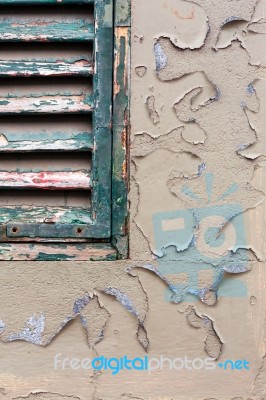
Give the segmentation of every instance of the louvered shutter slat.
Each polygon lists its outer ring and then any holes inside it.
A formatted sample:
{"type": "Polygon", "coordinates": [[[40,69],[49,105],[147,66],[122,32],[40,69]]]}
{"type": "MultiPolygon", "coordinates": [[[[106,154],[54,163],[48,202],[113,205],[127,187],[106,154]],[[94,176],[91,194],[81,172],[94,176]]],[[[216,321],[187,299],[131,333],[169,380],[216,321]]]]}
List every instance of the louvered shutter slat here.
{"type": "Polygon", "coordinates": [[[10,77],[19,76],[23,77],[46,76],[89,76],[93,76],[93,64],[91,60],[86,60],[82,59],[74,61],[60,60],[52,60],[46,62],[42,60],[26,61],[0,61],[0,77],[10,77]]]}
{"type": "Polygon", "coordinates": [[[68,93],[67,94],[39,93],[24,96],[16,95],[9,95],[5,97],[0,97],[0,114],[26,114],[53,113],[57,114],[70,113],[87,113],[93,111],[93,99],[91,95],[85,92],[83,93],[72,94],[68,93]]]}
{"type": "Polygon", "coordinates": [[[94,27],[93,23],[89,23],[86,19],[80,19],[62,20],[58,19],[52,20],[42,18],[34,19],[19,19],[11,18],[13,19],[0,18],[0,42],[39,42],[48,41],[53,42],[94,41],[94,27]]]}
{"type": "Polygon", "coordinates": [[[91,189],[91,181],[90,176],[88,173],[80,171],[70,172],[58,172],[44,171],[36,173],[32,172],[0,172],[0,187],[5,188],[22,189],[32,188],[37,189],[56,190],[91,189]]]}
{"type": "Polygon", "coordinates": [[[23,139],[16,133],[12,133],[2,130],[0,137],[0,152],[4,153],[15,152],[47,151],[55,152],[58,151],[88,151],[93,149],[93,134],[90,132],[53,132],[49,133],[43,132],[38,133],[34,132],[28,132],[23,135],[23,139]]]}

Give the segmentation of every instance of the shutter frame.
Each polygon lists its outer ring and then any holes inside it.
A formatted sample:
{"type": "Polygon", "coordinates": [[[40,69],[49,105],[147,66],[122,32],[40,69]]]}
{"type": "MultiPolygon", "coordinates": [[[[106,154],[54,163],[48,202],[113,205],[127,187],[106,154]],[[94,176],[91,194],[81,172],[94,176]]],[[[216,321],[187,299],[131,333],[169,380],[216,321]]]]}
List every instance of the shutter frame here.
{"type": "MultiPolygon", "coordinates": [[[[45,66],[48,76],[66,75],[93,76],[94,92],[93,134],[84,136],[84,132],[78,132],[74,135],[69,135],[64,132],[55,132],[50,140],[40,140],[40,135],[31,136],[33,146],[29,146],[29,140],[23,142],[8,138],[8,148],[1,148],[1,152],[25,152],[34,150],[45,151],[57,151],[64,142],[64,151],[85,151],[92,150],[93,165],[91,177],[92,193],[92,223],[87,225],[81,224],[71,224],[63,223],[69,210],[65,209],[59,224],[55,224],[47,218],[47,224],[21,224],[17,230],[28,228],[28,236],[16,237],[13,231],[14,223],[0,224],[0,260],[72,261],[77,260],[97,261],[104,260],[113,261],[117,258],[128,258],[128,234],[127,230],[128,218],[127,198],[128,184],[128,146],[129,124],[129,68],[130,26],[130,0],[62,0],[60,4],[70,4],[81,5],[94,4],[96,25],[95,36],[95,65],[91,59],[86,60],[86,65],[76,69],[75,60],[60,66],[52,62],[45,66]],[[57,228],[76,230],[77,236],[66,238],[62,244],[60,238],[51,237],[57,228]],[[45,236],[40,235],[35,243],[31,244],[34,230],[46,230],[45,236]],[[85,235],[89,235],[96,243],[90,243],[83,237],[84,227],[87,231],[85,235]],[[107,53],[114,58],[114,64],[107,57],[107,53]],[[112,116],[112,101],[115,113],[112,116]],[[112,75],[114,71],[114,79],[112,84],[112,75]],[[5,235],[9,231],[10,236],[5,235]]],[[[58,4],[57,0],[0,0],[0,5],[47,5],[58,4]]],[[[20,76],[38,76],[42,74],[43,66],[37,63],[24,65],[20,66],[20,76]]],[[[13,67],[9,62],[4,65],[0,62],[0,77],[8,77],[13,67]]],[[[83,215],[83,210],[77,209],[73,219],[77,220],[88,217],[83,215]]],[[[49,207],[43,208],[35,207],[36,212],[50,215],[49,207]]],[[[26,215],[29,210],[20,210],[17,207],[16,211],[26,215]]]]}
{"type": "Polygon", "coordinates": [[[112,170],[112,244],[117,250],[119,259],[124,259],[128,258],[129,252],[128,229],[129,218],[127,196],[129,185],[128,177],[129,175],[129,147],[130,125],[130,68],[131,12],[131,0],[115,0],[115,17],[114,24],[115,28],[114,35],[115,40],[114,47],[114,79],[113,102],[113,131],[112,170]]]}

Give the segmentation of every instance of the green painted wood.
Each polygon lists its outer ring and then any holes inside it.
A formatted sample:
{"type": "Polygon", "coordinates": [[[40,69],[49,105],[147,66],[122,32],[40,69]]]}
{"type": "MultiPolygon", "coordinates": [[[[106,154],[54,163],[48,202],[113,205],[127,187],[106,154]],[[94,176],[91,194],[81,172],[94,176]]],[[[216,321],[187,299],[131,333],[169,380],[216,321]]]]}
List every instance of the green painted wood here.
{"type": "Polygon", "coordinates": [[[74,244],[68,244],[64,243],[60,244],[51,243],[47,244],[43,243],[34,244],[30,243],[0,243],[0,260],[13,261],[26,261],[30,260],[35,261],[71,261],[75,260],[80,261],[114,261],[116,258],[116,250],[109,244],[104,243],[74,244]]]}
{"type": "Polygon", "coordinates": [[[115,5],[115,26],[118,27],[130,27],[131,21],[131,0],[116,0],[115,5]]]}
{"type": "Polygon", "coordinates": [[[92,162],[93,166],[92,175],[92,180],[93,184],[92,199],[93,215],[95,218],[95,224],[101,227],[101,237],[110,239],[111,235],[111,159],[112,137],[111,127],[112,121],[112,86],[113,64],[113,0],[95,0],[95,18],[96,22],[95,41],[95,73],[93,81],[94,90],[95,108],[93,115],[93,121],[95,137],[95,145],[92,162]]]}
{"type": "Polygon", "coordinates": [[[79,224],[83,224],[92,223],[91,215],[91,211],[83,208],[73,207],[51,207],[29,206],[5,206],[0,208],[0,224],[5,224],[14,221],[15,224],[18,220],[21,223],[65,223],[71,224],[72,223],[79,224]]]}
{"type": "Polygon", "coordinates": [[[74,224],[73,222],[69,223],[23,223],[16,221],[13,222],[6,224],[6,236],[13,238],[25,237],[30,238],[63,238],[61,239],[74,238],[101,239],[103,238],[102,233],[106,226],[102,226],[99,224],[79,224],[81,223],[74,224]]]}
{"type": "Polygon", "coordinates": [[[52,133],[42,132],[38,133],[34,132],[22,133],[24,134],[5,132],[3,129],[0,138],[0,153],[13,152],[28,152],[35,151],[42,152],[47,151],[51,152],[66,151],[88,151],[93,149],[93,133],[89,132],[78,132],[74,133],[66,132],[50,132],[52,133]]]}
{"type": "Polygon", "coordinates": [[[72,94],[70,93],[55,94],[51,93],[36,93],[25,96],[8,95],[5,97],[0,97],[0,114],[25,114],[54,113],[58,114],[71,113],[75,114],[93,112],[93,96],[87,93],[80,92],[72,94]]]}
{"type": "Polygon", "coordinates": [[[25,77],[40,76],[89,76],[93,75],[93,65],[91,61],[80,59],[82,60],[72,61],[57,60],[51,61],[36,61],[38,60],[30,61],[0,61],[0,77],[10,77],[21,76],[25,77]]]}
{"type": "Polygon", "coordinates": [[[59,0],[61,1],[55,0],[0,0],[0,5],[4,5],[2,6],[9,5],[7,6],[16,5],[50,5],[54,4],[56,5],[73,4],[77,5],[88,4],[93,4],[95,0],[59,0]]]}
{"type": "Polygon", "coordinates": [[[130,31],[130,0],[117,0],[115,12],[115,50],[114,74],[113,125],[113,140],[112,163],[112,242],[118,253],[118,257],[124,259],[128,257],[128,238],[127,234],[128,218],[127,195],[128,189],[127,154],[128,143],[129,113],[129,89],[128,85],[129,77],[130,31]]]}
{"type": "Polygon", "coordinates": [[[97,100],[94,116],[94,122],[96,127],[105,128],[111,128],[112,120],[112,95],[113,87],[112,83],[113,73],[113,37],[114,33],[113,24],[113,0],[95,0],[95,20],[97,21],[95,33],[95,49],[98,49],[95,53],[95,72],[93,84],[94,88],[94,95],[97,100]]]}
{"type": "Polygon", "coordinates": [[[26,19],[12,18],[9,19],[1,17],[0,20],[0,41],[5,42],[41,42],[46,41],[53,42],[94,41],[94,25],[85,19],[76,19],[68,20],[64,19],[54,20],[50,20],[43,18],[34,19],[30,18],[26,19]]]}
{"type": "MultiPolygon", "coordinates": [[[[44,19],[22,21],[6,19],[0,23],[0,41],[83,41],[94,40],[94,56],[93,95],[85,93],[39,93],[26,96],[7,96],[0,99],[0,114],[25,113],[38,113],[93,112],[93,133],[86,142],[88,151],[92,150],[92,173],[85,176],[86,182],[82,189],[93,187],[92,194],[92,207],[89,214],[90,222],[83,219],[84,215],[72,210],[58,221],[52,214],[51,219],[41,220],[43,211],[34,207],[34,212],[41,218],[35,221],[29,216],[24,220],[20,220],[21,213],[18,208],[18,215],[0,225],[0,230],[4,241],[48,240],[49,241],[98,240],[111,241],[111,186],[112,142],[112,87],[113,65],[113,0],[95,0],[95,24],[91,24],[82,19],[76,19],[72,21],[58,20],[50,22],[44,19]],[[87,182],[90,177],[89,187],[87,182]],[[4,225],[5,229],[1,230],[4,225]]],[[[42,132],[30,138],[24,136],[23,141],[15,141],[10,133],[4,132],[0,136],[0,153],[3,149],[29,151],[39,148],[45,150],[54,143],[59,147],[65,139],[45,136],[41,138],[42,132]],[[31,141],[31,150],[28,142],[31,141]]],[[[42,176],[36,172],[13,172],[9,177],[13,182],[12,187],[32,187],[32,179],[38,188],[49,189],[53,188],[53,180],[58,172],[50,180],[48,175],[42,176]]],[[[20,70],[24,76],[38,74],[42,75],[50,66],[24,64],[15,69],[20,70]]],[[[78,179],[72,179],[77,172],[85,173],[81,171],[65,172],[65,181],[61,176],[59,186],[71,181],[71,188],[77,188],[78,179]]],[[[72,137],[67,139],[74,148],[81,139],[72,137]]],[[[63,73],[69,74],[70,66],[61,63],[63,73]]],[[[86,70],[84,65],[78,65],[79,71],[70,71],[74,75],[86,70]]],[[[51,74],[56,73],[60,68],[52,64],[53,70],[51,74]]],[[[105,256],[115,259],[116,250],[112,250],[111,256],[105,256]]],[[[50,65],[52,60],[46,60],[50,65]]],[[[9,67],[9,72],[13,70],[9,67]]]]}

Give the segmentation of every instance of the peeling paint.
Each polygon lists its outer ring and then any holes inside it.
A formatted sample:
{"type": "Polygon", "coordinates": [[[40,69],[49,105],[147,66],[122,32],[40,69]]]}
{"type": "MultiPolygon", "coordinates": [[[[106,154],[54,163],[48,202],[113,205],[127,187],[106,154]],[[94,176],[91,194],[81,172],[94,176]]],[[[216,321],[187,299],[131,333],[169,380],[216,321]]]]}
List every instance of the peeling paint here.
{"type": "Polygon", "coordinates": [[[129,297],[118,289],[116,288],[105,288],[104,293],[114,296],[121,304],[126,310],[132,314],[138,319],[139,323],[138,329],[137,332],[137,336],[140,343],[144,348],[146,350],[148,349],[149,343],[146,330],[143,325],[144,321],[143,317],[138,313],[129,297]]]}
{"type": "Polygon", "coordinates": [[[133,304],[126,294],[125,294],[118,289],[116,288],[106,288],[104,291],[105,293],[113,296],[121,303],[124,308],[135,316],[138,317],[137,311],[135,309],[133,304]]]}
{"type": "Polygon", "coordinates": [[[5,325],[3,321],[1,319],[0,322],[0,336],[2,334],[5,328],[5,325]]]}
{"type": "Polygon", "coordinates": [[[160,0],[157,6],[160,10],[154,9],[154,10],[161,18],[160,31],[155,33],[154,37],[157,39],[160,37],[168,37],[175,46],[181,49],[187,49],[185,48],[196,49],[201,48],[204,44],[209,28],[208,18],[204,10],[205,9],[195,2],[181,0],[177,6],[175,0],[169,0],[162,5],[160,0]],[[187,35],[187,29],[192,28],[193,25],[193,31],[191,30],[189,35],[187,35]]]}
{"type": "Polygon", "coordinates": [[[6,339],[7,342],[11,342],[17,340],[23,340],[37,345],[41,345],[43,340],[43,335],[45,327],[45,315],[41,313],[39,315],[35,314],[32,316],[26,321],[24,329],[20,332],[16,334],[9,335],[6,339]]]}
{"type": "Polygon", "coordinates": [[[91,299],[89,295],[86,295],[81,298],[76,300],[73,307],[73,314],[74,316],[79,315],[84,308],[88,305],[91,299]]]}
{"type": "Polygon", "coordinates": [[[156,65],[156,70],[159,71],[167,66],[167,57],[162,48],[159,42],[156,42],[154,46],[155,59],[156,65]]]}
{"type": "Polygon", "coordinates": [[[186,317],[189,324],[193,327],[199,329],[203,328],[206,332],[205,345],[205,350],[208,355],[216,360],[220,357],[223,347],[223,343],[214,327],[214,322],[210,318],[205,315],[200,315],[196,312],[195,307],[189,306],[186,310],[186,317]]]}
{"type": "Polygon", "coordinates": [[[136,69],[135,70],[137,74],[139,77],[143,77],[147,71],[147,67],[143,66],[138,66],[134,68],[136,69]]]}
{"type": "Polygon", "coordinates": [[[111,317],[111,315],[106,308],[102,307],[100,303],[97,295],[95,295],[90,300],[86,308],[81,310],[81,318],[84,326],[87,331],[88,344],[90,348],[93,348],[100,342],[104,339],[104,331],[106,327],[108,321],[111,317]]]}
{"type": "MultiPolygon", "coordinates": [[[[128,255],[125,231],[130,230],[130,259],[109,264],[102,261],[103,252],[114,261],[116,251],[106,244],[88,249],[85,244],[53,243],[53,255],[44,243],[34,244],[34,256],[38,261],[37,266],[2,263],[3,300],[1,340],[12,337],[43,346],[59,346],[71,329],[70,321],[81,325],[82,340],[74,336],[66,338],[74,349],[80,349],[83,339],[94,354],[104,354],[110,348],[122,353],[134,351],[162,352],[170,349],[175,357],[181,350],[198,357],[204,347],[207,355],[214,358],[250,356],[253,370],[242,379],[235,373],[228,376],[224,386],[224,371],[215,370],[215,379],[207,379],[200,373],[192,377],[196,392],[185,383],[186,376],[176,379],[160,370],[160,379],[155,375],[152,385],[140,375],[133,379],[125,373],[116,379],[116,385],[111,385],[105,374],[94,374],[89,380],[95,394],[89,395],[87,381],[62,378],[66,395],[49,386],[50,393],[44,391],[51,381],[37,382],[31,377],[30,384],[15,375],[16,383],[4,384],[27,394],[10,394],[12,398],[33,400],[81,399],[89,397],[94,400],[117,399],[145,399],[148,395],[153,398],[184,399],[188,397],[212,400],[228,397],[233,400],[262,400],[265,396],[265,351],[261,312],[265,303],[263,288],[265,251],[264,240],[265,160],[264,136],[265,124],[265,55],[262,51],[265,40],[262,1],[252,0],[210,1],[159,0],[152,3],[138,0],[133,5],[133,29],[131,118],[130,125],[128,119],[128,70],[121,65],[130,57],[127,50],[129,37],[128,0],[118,2],[119,23],[115,30],[115,85],[114,114],[123,116],[121,125],[114,119],[113,131],[117,142],[122,143],[123,151],[114,151],[115,191],[115,236],[112,242],[123,256],[128,255]],[[125,210],[120,211],[126,180],[126,135],[132,126],[131,146],[130,227],[125,226],[125,210]],[[10,275],[18,286],[27,315],[32,315],[31,325],[8,311],[10,275]],[[178,216],[179,211],[190,214],[193,230],[181,244],[176,236],[186,225],[178,216]],[[156,241],[153,217],[164,212],[161,224],[162,236],[156,241]],[[243,234],[235,239],[235,220],[243,217],[243,234]],[[245,297],[237,296],[237,282],[246,285],[245,297]],[[128,324],[127,328],[121,317],[110,311],[115,303],[128,324]],[[38,310],[45,316],[45,333],[41,331],[38,310]],[[62,263],[41,263],[47,255],[62,263]],[[182,306],[183,314],[178,321],[173,316],[182,306]],[[74,255],[78,252],[85,263],[77,263],[74,255]],[[41,293],[37,297],[28,286],[29,278],[36,292],[41,293]],[[206,208],[216,211],[212,216],[203,213],[206,208]],[[43,388],[44,392],[34,392],[34,387],[43,388]],[[149,275],[144,291],[145,273],[149,275]],[[224,210],[224,214],[217,214],[218,207],[224,210]],[[99,261],[90,263],[91,258],[99,261]]],[[[27,132],[22,143],[3,127],[0,136],[1,152],[61,149],[68,150],[95,150],[94,136],[88,132],[80,132],[81,137],[55,132],[51,138],[41,132],[27,132]]],[[[19,108],[20,112],[39,112],[59,109],[64,102],[67,112],[90,112],[101,108],[83,92],[73,94],[60,92],[48,99],[51,93],[44,94],[41,104],[36,104],[36,97],[19,98],[23,106],[14,103],[14,97],[2,96],[0,110],[19,108]]],[[[31,218],[51,226],[75,220],[79,224],[91,223],[94,213],[85,212],[38,207],[30,210],[23,206],[16,211],[25,220],[31,218]]],[[[91,60],[65,60],[59,66],[65,74],[89,76],[93,67],[91,60]]],[[[0,250],[7,259],[27,259],[27,246],[32,246],[31,241],[18,245],[16,252],[10,243],[2,243],[0,250]]],[[[16,215],[7,207],[2,209],[0,221],[9,222],[7,232],[11,232],[16,215]]],[[[48,73],[39,60],[28,66],[31,76],[48,73]]],[[[0,63],[0,76],[8,76],[10,64],[0,63]]],[[[106,14],[105,29],[110,26],[111,10],[109,5],[103,10],[106,14]]],[[[57,66],[50,60],[50,75],[57,75],[57,66]]],[[[98,127],[106,126],[104,111],[97,122],[98,127]]],[[[17,65],[18,74],[25,75],[25,65],[17,65]]],[[[45,24],[28,28],[44,31],[45,24]]],[[[107,66],[106,60],[94,66],[96,72],[101,65],[107,66]]],[[[110,130],[105,130],[103,136],[109,137],[110,130]]],[[[60,376],[54,374],[60,387],[60,376]]],[[[97,54],[100,42],[95,45],[97,54]]]]}
{"type": "Polygon", "coordinates": [[[149,116],[155,126],[157,124],[161,121],[160,120],[159,114],[155,107],[155,97],[153,96],[148,96],[146,101],[146,105],[149,116]]]}

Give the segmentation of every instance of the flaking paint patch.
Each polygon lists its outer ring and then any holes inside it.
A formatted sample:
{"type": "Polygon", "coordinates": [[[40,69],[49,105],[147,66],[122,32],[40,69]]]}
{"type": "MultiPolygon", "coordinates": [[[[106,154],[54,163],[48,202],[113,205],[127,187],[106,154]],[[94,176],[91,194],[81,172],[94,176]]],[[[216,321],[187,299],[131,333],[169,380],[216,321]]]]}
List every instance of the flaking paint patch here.
{"type": "MultiPolygon", "coordinates": [[[[207,270],[203,260],[194,260],[192,255],[189,256],[185,254],[185,260],[177,256],[174,247],[170,247],[164,250],[164,254],[162,259],[158,259],[153,263],[147,263],[135,268],[149,270],[168,286],[169,292],[169,296],[168,301],[177,304],[181,303],[186,297],[189,294],[197,297],[200,301],[208,306],[215,306],[218,300],[218,290],[223,281],[225,274],[235,274],[249,272],[254,264],[254,261],[247,263],[242,254],[237,255],[239,262],[236,261],[234,253],[231,253],[229,260],[225,263],[212,265],[211,259],[207,270]],[[182,273],[177,273],[180,269],[180,265],[186,265],[186,270],[185,282],[178,281],[182,273]],[[205,278],[210,274],[210,279],[205,278]],[[202,273],[203,279],[199,279],[202,273]]],[[[129,268],[130,273],[134,268],[129,268]]],[[[181,252],[183,257],[185,252],[181,252]]]]}
{"type": "Polygon", "coordinates": [[[90,348],[94,348],[100,341],[104,339],[104,332],[106,325],[111,317],[111,315],[106,308],[101,305],[98,296],[95,294],[86,307],[81,310],[81,317],[82,321],[87,333],[88,344],[90,348]]]}
{"type": "Polygon", "coordinates": [[[156,125],[160,122],[160,119],[158,111],[156,110],[155,103],[155,97],[153,96],[148,96],[146,101],[146,105],[148,113],[149,116],[153,124],[156,125]]]}
{"type": "Polygon", "coordinates": [[[264,53],[260,51],[260,49],[265,40],[266,35],[265,26],[265,7],[264,0],[257,0],[253,9],[252,14],[249,14],[249,18],[231,17],[228,18],[222,23],[215,48],[225,48],[231,45],[234,40],[238,40],[243,48],[246,50],[250,57],[249,62],[251,65],[262,66],[266,66],[266,59],[264,53]]]}
{"type": "Polygon", "coordinates": [[[0,336],[2,334],[5,328],[5,325],[3,321],[1,319],[0,322],[0,336]]]}
{"type": "Polygon", "coordinates": [[[87,294],[81,298],[77,299],[74,304],[73,309],[73,315],[75,316],[79,315],[84,308],[88,305],[91,299],[91,297],[87,294]]]}
{"type": "MultiPolygon", "coordinates": [[[[167,62],[163,68],[159,68],[158,75],[159,80],[165,84],[165,90],[153,81],[153,91],[161,121],[158,125],[158,134],[161,139],[151,140],[156,138],[155,130],[149,129],[142,131],[138,128],[136,133],[137,137],[133,144],[133,154],[139,156],[142,163],[144,157],[148,157],[165,143],[172,149],[178,147],[184,149],[185,147],[178,134],[174,143],[174,135],[166,134],[161,122],[165,119],[167,123],[171,119],[170,112],[164,114],[169,118],[164,117],[162,110],[171,110],[174,103],[178,119],[188,124],[193,123],[204,132],[203,143],[199,143],[199,150],[192,150],[202,161],[198,167],[198,176],[189,176],[189,180],[196,182],[198,177],[203,176],[204,170],[214,167],[216,174],[220,177],[220,170],[228,169],[224,160],[214,166],[214,161],[219,157],[215,147],[223,148],[222,144],[223,138],[231,132],[238,123],[234,120],[237,114],[237,119],[242,126],[241,137],[244,131],[247,138],[247,143],[252,143],[254,136],[250,131],[250,124],[243,124],[243,115],[239,109],[233,114],[232,110],[237,106],[232,104],[225,112],[224,98],[229,97],[233,87],[241,88],[243,77],[248,86],[247,76],[254,74],[255,69],[249,68],[239,76],[239,65],[245,66],[249,57],[243,53],[241,59],[235,59],[237,52],[237,57],[243,52],[236,43],[226,63],[228,78],[223,76],[224,70],[224,55],[213,52],[212,48],[222,23],[231,21],[222,9],[224,4],[211,4],[205,2],[204,7],[215,29],[211,28],[204,47],[198,51],[196,56],[190,49],[181,52],[170,45],[162,35],[156,44],[160,44],[160,49],[167,58],[167,62]],[[164,91],[167,91],[168,99],[172,90],[176,92],[184,80],[189,82],[169,108],[170,102],[164,98],[160,102],[160,96],[164,96],[164,91]],[[230,121],[230,125],[225,127],[222,126],[225,121],[230,121]],[[205,81],[196,81],[204,77],[205,81]],[[223,71],[218,70],[223,64],[223,71]],[[232,82],[235,77],[237,82],[232,82]],[[205,148],[201,144],[207,144],[205,148]],[[206,137],[210,138],[207,143],[206,137]]],[[[217,289],[223,278],[225,271],[234,274],[250,271],[250,265],[233,260],[236,248],[233,248],[230,264],[222,267],[219,276],[214,283],[213,287],[206,287],[194,292],[205,304],[214,305],[217,299],[217,289]]],[[[247,184],[247,175],[243,173],[240,180],[238,197],[234,197],[236,201],[241,203],[244,210],[257,207],[263,200],[263,195],[247,184]]],[[[136,178],[139,203],[134,221],[141,232],[143,239],[149,241],[153,240],[151,231],[144,230],[144,213],[139,217],[142,206],[142,195],[141,182],[143,178],[139,172],[138,161],[133,160],[137,167],[134,177],[136,178]]],[[[147,202],[146,211],[153,205],[153,198],[157,200],[161,190],[157,185],[158,193],[153,192],[152,185],[156,186],[156,169],[147,169],[142,171],[150,175],[150,196],[147,202]]],[[[172,173],[167,185],[172,190],[173,181],[179,181],[180,186],[185,184],[184,180],[188,178],[187,174],[182,174],[182,168],[175,178],[172,173]]],[[[237,7],[242,9],[238,18],[247,18],[252,16],[254,2],[249,1],[245,8],[237,7]]],[[[176,209],[188,208],[188,204],[183,196],[180,203],[176,204],[176,209]]],[[[158,163],[165,164],[167,157],[157,158],[158,163]]],[[[235,173],[228,177],[228,188],[232,183],[235,173]]],[[[235,171],[238,163],[234,153],[233,167],[235,171]]],[[[246,97],[244,101],[240,95],[238,104],[246,104],[246,97]]],[[[237,215],[232,213],[225,225],[231,221],[237,215]]],[[[169,203],[167,191],[165,191],[165,205],[169,203]]],[[[200,200],[202,197],[202,188],[198,191],[200,200]]],[[[237,2],[232,2],[231,7],[235,8],[237,2]]],[[[231,155],[227,162],[232,164],[231,155]]],[[[139,121],[143,122],[138,113],[139,121]]],[[[221,154],[227,153],[223,149],[221,154]]]]}
{"type": "Polygon", "coordinates": [[[160,71],[160,70],[165,68],[167,65],[167,57],[162,48],[160,45],[160,43],[156,42],[154,46],[154,50],[156,66],[156,71],[160,71]]]}
{"type": "Polygon", "coordinates": [[[145,66],[139,66],[135,67],[136,74],[140,77],[143,77],[147,71],[147,67],[145,66]]]}
{"type": "Polygon", "coordinates": [[[121,304],[125,309],[131,313],[136,317],[138,317],[137,311],[136,310],[132,302],[125,293],[121,292],[119,289],[110,287],[111,288],[106,288],[104,291],[104,293],[114,296],[121,304]]]}
{"type": "MultiPolygon", "coordinates": [[[[1,335],[1,341],[6,342],[21,340],[47,347],[69,322],[77,319],[87,331],[88,344],[92,347],[103,339],[105,327],[111,316],[107,308],[103,307],[97,293],[107,293],[115,298],[137,321],[137,336],[142,346],[146,346],[148,342],[147,335],[143,326],[148,310],[148,304],[147,295],[144,291],[138,278],[133,276],[124,270],[124,262],[114,264],[106,262],[101,263],[101,275],[93,263],[86,262],[86,266],[80,262],[81,270],[77,269],[79,264],[75,262],[75,273],[70,281],[65,279],[66,265],[63,261],[57,272],[58,279],[54,279],[54,263],[46,263],[38,262],[39,267],[44,266],[43,271],[46,277],[50,265],[51,279],[44,284],[45,280],[36,275],[35,265],[32,265],[35,277],[32,281],[36,291],[28,293],[31,297],[30,304],[34,304],[32,317],[20,322],[15,326],[9,322],[10,316],[6,318],[2,317],[5,322],[5,329],[1,335]],[[44,305],[42,300],[46,295],[51,282],[54,290],[49,292],[49,298],[44,305]],[[62,301],[62,293],[72,293],[68,297],[64,296],[64,301],[62,301]],[[85,286],[88,290],[79,290],[85,286]],[[34,296],[37,290],[39,297],[34,296]],[[57,304],[56,310],[53,304],[57,304]],[[74,293],[72,287],[76,288],[74,293]]],[[[25,278],[28,282],[30,270],[30,265],[21,264],[26,268],[27,273],[20,275],[17,283],[25,278]]],[[[28,285],[26,283],[21,294],[23,296],[28,285]]]]}
{"type": "Polygon", "coordinates": [[[225,49],[231,45],[233,41],[237,41],[241,42],[243,37],[246,36],[248,23],[247,21],[240,20],[236,17],[232,17],[234,18],[228,18],[225,22],[221,28],[221,30],[217,43],[215,47],[215,50],[221,49],[225,49]]]}
{"type": "Polygon", "coordinates": [[[207,316],[198,314],[194,306],[188,306],[186,310],[186,317],[189,325],[197,329],[203,329],[206,331],[205,346],[205,350],[208,355],[216,360],[220,357],[223,347],[223,343],[214,327],[214,322],[207,316]]]}
{"type": "Polygon", "coordinates": [[[33,344],[40,345],[42,344],[43,340],[43,336],[45,325],[45,315],[42,313],[38,314],[35,314],[32,316],[26,321],[24,329],[20,332],[16,334],[13,334],[7,337],[5,341],[10,342],[17,340],[21,340],[26,341],[33,344]]]}
{"type": "MultiPolygon", "coordinates": [[[[137,337],[140,343],[146,351],[147,349],[148,351],[149,341],[146,330],[144,326],[144,324],[146,316],[143,317],[143,316],[139,314],[137,310],[135,309],[134,305],[130,299],[127,295],[116,288],[111,287],[106,289],[105,288],[104,293],[115,297],[117,301],[119,301],[123,307],[125,309],[136,317],[139,323],[137,331],[137,337]]],[[[130,269],[126,271],[130,272],[130,269]]]]}
{"type": "Polygon", "coordinates": [[[166,1],[158,1],[157,7],[160,7],[161,22],[160,25],[160,33],[156,33],[153,37],[157,39],[161,37],[169,38],[175,46],[181,49],[187,49],[185,48],[196,49],[201,48],[204,44],[207,35],[209,30],[208,18],[203,7],[202,7],[196,2],[180,0],[178,6],[174,0],[170,0],[166,1]],[[193,28],[190,32],[189,27],[193,28]],[[172,29],[170,30],[170,25],[172,29]]]}
{"type": "Polygon", "coordinates": [[[184,129],[182,133],[182,137],[186,142],[191,143],[195,145],[202,144],[204,144],[207,138],[207,133],[202,129],[200,127],[197,123],[193,122],[188,122],[184,127],[184,129]]]}
{"type": "Polygon", "coordinates": [[[177,209],[181,205],[173,195],[168,186],[168,181],[177,179],[175,177],[187,179],[197,176],[199,167],[202,163],[201,158],[190,152],[177,152],[160,147],[156,150],[143,157],[134,157],[134,161],[137,168],[135,176],[139,189],[139,200],[138,211],[134,218],[135,222],[143,234],[148,239],[152,253],[162,255],[161,250],[155,243],[155,235],[153,223],[153,215],[160,212],[170,212],[177,209]]]}
{"type": "Polygon", "coordinates": [[[240,264],[234,263],[236,264],[227,265],[223,268],[225,272],[232,274],[238,274],[247,272],[251,270],[251,265],[247,264],[240,264]]]}
{"type": "MultiPolygon", "coordinates": [[[[73,313],[63,320],[57,328],[55,332],[47,338],[44,334],[45,328],[45,318],[44,314],[37,315],[35,314],[26,321],[24,329],[20,333],[10,335],[3,340],[6,342],[11,342],[17,340],[21,340],[38,345],[47,346],[54,338],[67,324],[78,316],[80,316],[80,321],[81,323],[87,331],[88,341],[89,346],[93,347],[103,339],[103,335],[104,329],[110,316],[109,312],[105,308],[100,305],[97,295],[89,295],[87,294],[82,297],[75,300],[73,307],[73,313]]],[[[126,310],[135,316],[139,321],[140,326],[138,328],[139,341],[144,347],[148,340],[147,335],[143,325],[143,317],[135,308],[132,302],[125,293],[122,293],[119,289],[111,288],[105,288],[104,293],[114,296],[126,310]]]]}
{"type": "MultiPolygon", "coordinates": [[[[198,109],[211,103],[217,101],[219,93],[218,89],[215,84],[210,81],[205,73],[199,70],[188,73],[187,72],[179,59],[180,69],[180,74],[168,77],[167,80],[156,80],[153,85],[149,85],[149,90],[151,91],[156,103],[156,111],[158,115],[157,119],[158,123],[154,124],[151,118],[150,123],[146,123],[144,130],[154,137],[164,135],[174,129],[184,126],[184,132],[184,140],[189,131],[191,139],[187,139],[196,143],[203,141],[201,140],[203,130],[207,136],[206,131],[196,123],[196,115],[193,115],[198,109]],[[184,109],[187,103],[183,102],[186,95],[195,88],[194,95],[189,106],[191,110],[191,115],[184,119],[176,112],[176,104],[181,103],[184,109]],[[194,122],[193,127],[190,123],[194,122]]],[[[136,111],[141,117],[136,122],[137,129],[136,134],[143,134],[142,118],[146,118],[146,113],[143,115],[144,108],[140,108],[136,111]]],[[[151,77],[150,67],[142,80],[149,81],[151,77]]],[[[165,40],[156,43],[162,50],[162,45],[165,40]]],[[[160,74],[167,66],[162,69],[157,71],[160,79],[160,74]]],[[[168,62],[173,63],[172,56],[168,62]]],[[[160,68],[164,65],[160,63],[160,68]]],[[[143,84],[141,90],[143,92],[143,84]]],[[[140,105],[143,103],[141,99],[140,105]]],[[[147,98],[145,93],[145,99],[147,98]]]]}
{"type": "Polygon", "coordinates": [[[256,161],[256,164],[266,153],[266,142],[264,136],[265,125],[265,121],[264,117],[266,108],[265,101],[264,103],[263,99],[265,95],[266,85],[266,81],[264,77],[260,77],[262,78],[255,79],[248,87],[250,102],[244,107],[244,111],[251,128],[255,134],[255,139],[251,145],[247,146],[245,149],[238,151],[238,154],[248,159],[256,161]]]}

